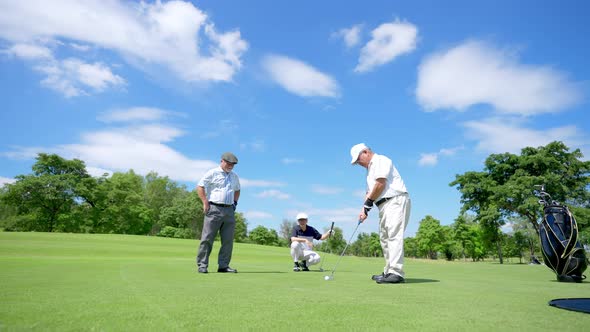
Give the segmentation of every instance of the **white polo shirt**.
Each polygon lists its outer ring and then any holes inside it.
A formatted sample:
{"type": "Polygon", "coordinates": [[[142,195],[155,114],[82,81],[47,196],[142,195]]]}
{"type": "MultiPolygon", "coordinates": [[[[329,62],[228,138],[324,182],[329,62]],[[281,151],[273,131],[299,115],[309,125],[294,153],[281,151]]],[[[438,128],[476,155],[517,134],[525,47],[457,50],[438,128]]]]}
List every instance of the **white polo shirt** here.
{"type": "Polygon", "coordinates": [[[382,178],[386,178],[386,187],[382,192],[380,196],[375,199],[375,202],[385,197],[391,197],[407,193],[406,187],[398,171],[391,160],[387,157],[379,154],[374,154],[367,168],[367,182],[368,194],[372,191],[377,179],[382,178]]]}
{"type": "Polygon", "coordinates": [[[238,175],[232,171],[227,174],[220,166],[208,171],[201,179],[198,184],[198,186],[204,187],[209,201],[220,204],[233,204],[234,200],[234,192],[239,191],[240,189],[240,184],[238,175]]]}

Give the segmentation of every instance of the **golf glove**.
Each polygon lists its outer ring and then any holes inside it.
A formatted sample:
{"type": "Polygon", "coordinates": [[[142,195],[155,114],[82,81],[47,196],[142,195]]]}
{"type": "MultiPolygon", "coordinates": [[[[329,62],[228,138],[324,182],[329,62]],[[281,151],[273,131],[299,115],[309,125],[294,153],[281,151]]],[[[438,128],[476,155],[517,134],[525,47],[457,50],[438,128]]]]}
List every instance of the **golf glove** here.
{"type": "Polygon", "coordinates": [[[369,214],[368,213],[372,208],[374,204],[374,200],[367,198],[365,202],[364,203],[364,208],[365,214],[369,214]]]}

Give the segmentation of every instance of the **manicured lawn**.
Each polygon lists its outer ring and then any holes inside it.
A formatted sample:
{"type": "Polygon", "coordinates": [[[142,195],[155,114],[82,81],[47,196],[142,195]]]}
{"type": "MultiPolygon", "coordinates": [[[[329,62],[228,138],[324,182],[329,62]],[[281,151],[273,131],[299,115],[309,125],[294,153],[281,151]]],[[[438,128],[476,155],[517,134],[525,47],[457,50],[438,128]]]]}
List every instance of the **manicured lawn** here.
{"type": "MultiPolygon", "coordinates": [[[[28,330],[77,331],[170,331],[175,330],[210,331],[245,330],[284,331],[288,330],[383,331],[583,331],[590,327],[590,315],[553,308],[546,304],[550,299],[566,297],[590,297],[590,282],[575,284],[558,283],[550,270],[544,266],[531,266],[523,264],[474,263],[416,260],[406,260],[407,283],[398,285],[379,285],[370,280],[371,274],[381,272],[382,258],[345,257],[338,267],[333,281],[322,280],[329,272],[314,271],[293,273],[288,249],[236,243],[231,266],[239,270],[238,274],[215,273],[219,242],[214,246],[209,275],[196,274],[195,261],[198,241],[138,236],[29,233],[0,233],[0,331],[28,330]]],[[[332,268],[338,259],[337,255],[326,255],[325,269],[332,268]]]]}

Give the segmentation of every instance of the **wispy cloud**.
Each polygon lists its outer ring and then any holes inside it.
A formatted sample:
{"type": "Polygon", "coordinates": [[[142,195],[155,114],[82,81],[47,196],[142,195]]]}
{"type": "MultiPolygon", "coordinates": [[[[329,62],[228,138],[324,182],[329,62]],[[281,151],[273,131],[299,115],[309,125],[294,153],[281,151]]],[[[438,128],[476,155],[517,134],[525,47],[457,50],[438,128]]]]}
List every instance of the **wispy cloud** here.
{"type": "Polygon", "coordinates": [[[0,177],[0,188],[4,186],[6,184],[11,184],[17,181],[15,180],[17,179],[12,178],[0,177]]]}
{"type": "Polygon", "coordinates": [[[303,62],[302,61],[279,55],[268,55],[262,60],[262,65],[266,72],[272,80],[291,93],[303,97],[330,97],[334,98],[340,96],[339,87],[335,79],[330,76],[303,62]]]}
{"type": "Polygon", "coordinates": [[[240,183],[242,187],[282,187],[286,186],[286,184],[282,182],[277,181],[261,180],[256,180],[244,179],[240,178],[240,183]]]}
{"type": "Polygon", "coordinates": [[[3,51],[2,53],[28,61],[32,64],[34,70],[42,74],[46,77],[41,80],[41,84],[46,87],[58,92],[69,98],[94,93],[99,93],[111,88],[125,86],[126,82],[123,78],[118,75],[114,74],[109,66],[101,62],[88,63],[80,59],[71,57],[63,60],[59,60],[54,57],[53,52],[50,48],[40,45],[32,43],[18,43],[3,51]]]}
{"type": "Polygon", "coordinates": [[[360,73],[368,72],[376,68],[393,60],[400,55],[413,51],[416,47],[417,42],[418,30],[416,26],[410,23],[397,21],[382,24],[371,32],[372,39],[362,48],[358,64],[354,71],[360,73]]]}
{"type": "Polygon", "coordinates": [[[304,162],[304,160],[303,159],[295,158],[282,158],[281,161],[282,163],[287,165],[292,164],[299,164],[304,162]]]}
{"type": "Polygon", "coordinates": [[[511,50],[503,50],[481,41],[469,41],[455,47],[427,56],[419,67],[416,94],[419,104],[430,112],[439,109],[451,109],[463,111],[476,104],[487,104],[492,106],[498,113],[526,115],[559,111],[580,101],[581,94],[576,83],[570,81],[566,74],[547,66],[536,66],[520,63],[511,50]]]}
{"type": "Polygon", "coordinates": [[[109,123],[114,122],[126,122],[149,121],[156,121],[160,120],[171,113],[167,111],[156,108],[148,107],[133,107],[126,109],[117,109],[102,113],[97,118],[101,121],[109,123]]]}
{"type": "Polygon", "coordinates": [[[291,198],[291,195],[288,194],[275,189],[269,189],[271,190],[266,190],[259,193],[255,195],[255,197],[264,198],[275,198],[281,200],[286,200],[291,198]]]}
{"type": "Polygon", "coordinates": [[[438,163],[440,156],[452,156],[456,154],[460,150],[465,149],[461,145],[460,147],[448,148],[441,148],[438,152],[432,153],[422,153],[420,159],[417,163],[421,166],[434,166],[438,163]]]}
{"type": "MultiPolygon", "coordinates": [[[[140,69],[150,71],[151,67],[166,68],[182,80],[189,82],[218,81],[231,81],[235,72],[241,68],[241,56],[248,48],[248,43],[242,39],[239,29],[222,33],[216,30],[215,25],[205,13],[188,1],[179,1],[131,2],[119,0],[106,1],[94,0],[82,1],[62,0],[60,1],[6,1],[1,5],[0,16],[0,38],[16,44],[37,44],[40,51],[46,41],[58,40],[73,41],[77,45],[94,46],[120,54],[124,60],[140,69]]],[[[21,50],[21,54],[26,51],[31,55],[34,50],[21,50]]],[[[95,70],[103,68],[94,63],[95,70]]],[[[46,57],[43,52],[36,55],[46,57]]],[[[58,64],[66,60],[57,59],[58,64]]],[[[68,44],[58,42],[58,46],[68,44]]]]}
{"type": "Polygon", "coordinates": [[[536,147],[545,145],[553,141],[562,141],[571,148],[582,147],[590,143],[578,129],[577,127],[572,125],[566,126],[542,129],[534,129],[526,128],[522,120],[501,118],[489,118],[484,120],[474,121],[468,121],[461,124],[467,129],[467,138],[478,141],[477,149],[482,151],[494,153],[502,153],[506,152],[515,153],[519,153],[522,148],[529,146],[536,147]]]}
{"type": "Polygon", "coordinates": [[[247,211],[243,213],[247,220],[265,220],[272,219],[274,218],[272,214],[266,212],[260,211],[247,211]]]}
{"type": "Polygon", "coordinates": [[[226,119],[220,121],[216,124],[212,125],[213,129],[209,131],[205,132],[201,135],[201,138],[209,139],[229,135],[227,134],[235,133],[239,126],[235,121],[226,119]]]}
{"type": "Polygon", "coordinates": [[[358,45],[360,42],[360,36],[362,28],[362,24],[356,24],[349,28],[344,28],[332,34],[332,38],[342,38],[347,48],[351,48],[358,45]]]}
{"type": "Polygon", "coordinates": [[[266,149],[266,143],[262,140],[254,140],[250,142],[241,143],[240,146],[241,149],[253,151],[258,152],[264,152],[266,149]]]}
{"type": "Polygon", "coordinates": [[[341,193],[343,190],[342,188],[325,186],[324,185],[320,185],[314,184],[316,185],[312,185],[312,192],[323,195],[333,195],[341,193]]]}

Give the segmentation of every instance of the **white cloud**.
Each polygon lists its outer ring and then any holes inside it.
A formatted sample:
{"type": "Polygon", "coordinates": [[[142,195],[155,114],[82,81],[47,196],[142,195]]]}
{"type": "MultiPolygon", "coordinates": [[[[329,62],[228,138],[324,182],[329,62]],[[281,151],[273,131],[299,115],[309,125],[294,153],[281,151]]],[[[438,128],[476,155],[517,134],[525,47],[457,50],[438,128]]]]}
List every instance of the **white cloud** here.
{"type": "Polygon", "coordinates": [[[156,121],[162,119],[165,115],[170,114],[170,112],[156,108],[148,107],[134,107],[127,109],[122,109],[112,110],[108,112],[103,113],[97,117],[101,121],[109,123],[112,122],[122,122],[145,121],[156,121]]]}
{"type": "Polygon", "coordinates": [[[44,59],[53,59],[52,50],[47,47],[34,44],[28,44],[20,43],[13,45],[8,49],[1,52],[4,53],[21,58],[29,60],[44,59]]]}
{"type": "Polygon", "coordinates": [[[458,151],[463,149],[465,147],[461,146],[460,147],[448,148],[441,148],[438,152],[432,153],[421,153],[420,161],[417,163],[421,166],[433,166],[439,163],[439,157],[444,156],[451,156],[455,155],[458,151]]]}
{"type": "Polygon", "coordinates": [[[273,189],[269,190],[266,190],[262,192],[255,195],[255,197],[264,198],[275,198],[281,200],[286,200],[291,198],[292,197],[288,194],[280,191],[278,190],[273,189]]]}
{"type": "Polygon", "coordinates": [[[6,184],[11,184],[16,182],[16,179],[12,178],[0,177],[0,188],[4,186],[6,184]]]}
{"type": "Polygon", "coordinates": [[[490,104],[497,112],[526,115],[559,111],[580,101],[582,96],[576,84],[569,81],[565,74],[546,66],[534,66],[522,64],[508,51],[498,49],[487,43],[475,41],[469,41],[458,46],[426,57],[419,67],[416,93],[419,104],[429,111],[446,108],[462,111],[476,104],[490,104]]]}
{"type": "Polygon", "coordinates": [[[332,195],[340,193],[343,191],[342,188],[332,187],[320,185],[312,185],[312,192],[323,195],[332,195]]]}
{"type": "Polygon", "coordinates": [[[433,166],[437,164],[438,162],[438,153],[422,153],[420,159],[418,163],[421,166],[433,166]]]}
{"type": "Polygon", "coordinates": [[[576,148],[587,144],[587,140],[583,136],[578,130],[576,126],[566,126],[543,129],[534,129],[526,128],[520,121],[514,120],[495,118],[490,118],[479,121],[469,121],[462,124],[467,130],[467,137],[478,141],[477,148],[479,150],[492,153],[502,153],[506,152],[515,153],[519,153],[522,148],[530,146],[533,147],[543,146],[553,141],[561,141],[571,148],[576,148]]]}
{"type": "Polygon", "coordinates": [[[382,24],[371,32],[372,38],[362,49],[359,59],[359,62],[354,71],[361,73],[367,72],[372,70],[376,67],[380,66],[393,60],[400,55],[411,52],[416,48],[418,31],[417,27],[410,23],[402,22],[396,21],[382,24]]]}
{"type": "Polygon", "coordinates": [[[360,33],[362,29],[362,25],[358,24],[348,28],[344,28],[339,30],[339,31],[332,34],[332,38],[342,38],[344,41],[347,48],[351,48],[359,44],[360,40],[360,33]]]}
{"type": "Polygon", "coordinates": [[[232,120],[222,120],[213,128],[215,129],[202,133],[201,138],[209,139],[228,135],[236,132],[239,127],[237,123],[232,120]]]}
{"type": "Polygon", "coordinates": [[[81,59],[69,58],[63,61],[50,60],[37,64],[33,69],[46,75],[46,78],[41,81],[42,85],[62,93],[65,97],[74,97],[89,94],[89,89],[95,92],[101,92],[110,87],[122,86],[126,83],[124,79],[114,73],[106,65],[97,62],[92,64],[83,62],[81,59]]]}
{"type": "Polygon", "coordinates": [[[284,56],[274,55],[270,55],[263,58],[262,65],[271,79],[288,91],[296,95],[304,97],[339,97],[339,87],[337,83],[333,78],[306,64],[301,61],[284,56]]]}
{"type": "Polygon", "coordinates": [[[112,176],[113,172],[109,170],[93,167],[88,167],[87,165],[86,169],[89,175],[93,176],[94,177],[101,177],[106,173],[108,177],[112,176]]]}
{"type": "Polygon", "coordinates": [[[281,163],[288,165],[290,164],[303,163],[304,161],[303,159],[293,158],[282,158],[281,161],[281,163]]]}
{"type": "Polygon", "coordinates": [[[88,0],[84,1],[66,0],[45,1],[39,0],[3,1],[0,5],[0,38],[16,43],[38,42],[42,39],[66,40],[117,52],[130,63],[148,71],[154,66],[165,67],[181,79],[189,82],[202,81],[231,81],[235,72],[241,68],[241,55],[248,49],[248,43],[241,39],[239,30],[222,33],[217,32],[206,14],[188,1],[142,2],[88,0]]]}
{"type": "Polygon", "coordinates": [[[240,181],[241,187],[282,187],[286,185],[285,183],[280,182],[276,181],[260,180],[254,180],[244,179],[240,178],[240,181]]]}
{"type": "Polygon", "coordinates": [[[273,217],[273,215],[269,213],[260,211],[246,211],[245,213],[244,211],[244,216],[249,220],[272,219],[273,217]]]}
{"type": "Polygon", "coordinates": [[[240,144],[240,148],[243,149],[258,152],[262,152],[266,150],[266,144],[264,141],[260,140],[254,140],[254,141],[242,143],[240,144]]]}

